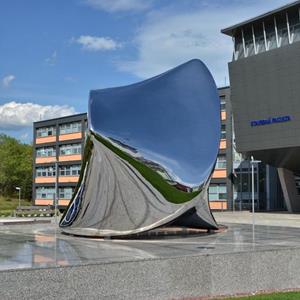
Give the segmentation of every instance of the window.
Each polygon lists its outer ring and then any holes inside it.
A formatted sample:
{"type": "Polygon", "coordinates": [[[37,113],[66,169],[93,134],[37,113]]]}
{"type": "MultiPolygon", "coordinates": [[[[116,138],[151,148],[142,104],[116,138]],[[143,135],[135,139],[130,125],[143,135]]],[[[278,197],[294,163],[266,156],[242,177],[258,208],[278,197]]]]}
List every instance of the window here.
{"type": "Polygon", "coordinates": [[[220,104],[222,113],[224,111],[226,111],[226,106],[225,97],[221,97],[220,104]]]}
{"type": "Polygon", "coordinates": [[[299,173],[295,173],[294,175],[295,181],[297,192],[298,195],[300,195],[300,178],[299,174],[300,175],[299,173]]]}
{"type": "Polygon", "coordinates": [[[64,188],[59,188],[59,199],[71,199],[74,192],[74,188],[70,187],[62,187],[64,188]]]}
{"type": "Polygon", "coordinates": [[[50,166],[48,167],[40,167],[36,168],[36,176],[39,177],[54,177],[55,175],[55,168],[50,166]]]}
{"type": "Polygon", "coordinates": [[[72,133],[81,132],[81,122],[76,122],[72,123],[69,123],[63,124],[59,126],[60,130],[60,134],[68,134],[72,133]]]}
{"type": "Polygon", "coordinates": [[[221,126],[221,139],[226,139],[226,126],[227,125],[223,124],[221,126]]]}
{"type": "Polygon", "coordinates": [[[44,137],[56,135],[56,128],[53,126],[49,127],[45,127],[39,128],[36,130],[36,133],[37,137],[44,137]]]}
{"type": "Polygon", "coordinates": [[[36,156],[39,157],[47,157],[56,156],[56,151],[54,147],[41,147],[43,148],[38,148],[36,151],[36,156]]]}
{"type": "Polygon", "coordinates": [[[55,192],[55,188],[53,187],[37,187],[36,190],[36,199],[49,199],[53,200],[54,198],[55,192]]]}
{"type": "Polygon", "coordinates": [[[210,185],[209,188],[209,200],[211,201],[222,200],[226,200],[227,196],[227,192],[226,185],[224,184],[219,184],[217,185],[210,185]]]}
{"type": "Polygon", "coordinates": [[[59,175],[62,176],[79,176],[80,174],[80,170],[81,166],[79,165],[73,165],[69,166],[60,166],[59,171],[59,175]]]}
{"type": "Polygon", "coordinates": [[[67,144],[69,145],[64,145],[60,146],[60,155],[70,155],[81,154],[81,144],[67,144]]]}
{"type": "Polygon", "coordinates": [[[215,168],[218,169],[226,169],[226,156],[224,155],[219,155],[217,159],[216,166],[215,168]]]}

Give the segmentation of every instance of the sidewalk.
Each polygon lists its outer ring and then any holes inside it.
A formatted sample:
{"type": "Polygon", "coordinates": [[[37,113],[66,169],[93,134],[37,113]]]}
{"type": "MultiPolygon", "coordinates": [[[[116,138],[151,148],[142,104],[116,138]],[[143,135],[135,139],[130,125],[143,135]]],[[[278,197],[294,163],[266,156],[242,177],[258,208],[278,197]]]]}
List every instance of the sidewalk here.
{"type": "MultiPolygon", "coordinates": [[[[266,212],[262,213],[258,211],[255,215],[255,225],[279,226],[288,227],[300,228],[300,214],[290,214],[286,212],[280,212],[276,213],[274,212],[270,213],[266,212]]],[[[233,223],[234,224],[252,224],[252,214],[248,211],[230,212],[213,212],[214,217],[219,224],[233,223]]]]}
{"type": "Polygon", "coordinates": [[[0,218],[0,226],[3,225],[13,225],[30,224],[34,224],[47,223],[51,223],[53,218],[51,217],[39,217],[31,218],[23,217],[25,218],[15,217],[9,217],[5,218],[0,218]]]}

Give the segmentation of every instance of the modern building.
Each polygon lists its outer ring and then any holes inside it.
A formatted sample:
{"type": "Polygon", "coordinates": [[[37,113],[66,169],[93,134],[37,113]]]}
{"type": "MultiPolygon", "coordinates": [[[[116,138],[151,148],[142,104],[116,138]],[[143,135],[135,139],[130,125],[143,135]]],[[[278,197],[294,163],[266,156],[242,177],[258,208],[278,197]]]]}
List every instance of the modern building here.
{"type": "Polygon", "coordinates": [[[34,205],[54,205],[55,190],[57,189],[58,195],[58,206],[62,208],[67,206],[72,196],[75,187],[79,178],[86,129],[87,127],[87,113],[80,114],[49,120],[35,122],[33,126],[33,135],[34,139],[33,146],[33,201],[34,205]],[[56,173],[56,165],[58,169],[56,173]]]}
{"type": "Polygon", "coordinates": [[[233,190],[231,174],[232,174],[232,160],[233,156],[232,145],[232,115],[230,99],[230,87],[224,87],[218,89],[219,93],[221,110],[221,137],[218,157],[209,188],[209,194],[210,206],[212,210],[223,210],[232,209],[233,190]]]}
{"type": "MultiPolygon", "coordinates": [[[[300,107],[299,103],[300,87],[299,83],[300,73],[300,0],[289,4],[246,21],[222,30],[222,32],[232,38],[234,45],[233,58],[229,65],[231,89],[231,100],[234,122],[236,150],[248,159],[252,156],[263,162],[256,169],[256,198],[257,208],[266,210],[287,208],[291,212],[300,211],[300,183],[299,179],[300,163],[300,107]]],[[[249,163],[248,167],[236,166],[242,177],[243,169],[249,168],[249,163]]],[[[243,193],[243,182],[237,191],[243,193]]]]}

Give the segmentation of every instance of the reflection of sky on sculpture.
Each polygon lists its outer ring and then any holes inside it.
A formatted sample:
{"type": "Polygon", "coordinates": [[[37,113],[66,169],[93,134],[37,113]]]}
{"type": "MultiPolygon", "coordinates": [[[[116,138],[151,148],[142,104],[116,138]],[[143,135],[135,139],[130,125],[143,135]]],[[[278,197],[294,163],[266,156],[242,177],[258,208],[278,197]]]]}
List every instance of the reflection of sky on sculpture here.
{"type": "MultiPolygon", "coordinates": [[[[165,168],[172,180],[180,183],[186,186],[190,187],[195,188],[203,184],[204,180],[200,182],[199,181],[195,182],[186,182],[182,179],[184,178],[188,178],[190,174],[191,170],[188,165],[186,168],[184,163],[180,164],[175,159],[171,159],[165,156],[149,151],[141,149],[139,152],[140,153],[142,157],[147,157],[147,159],[159,164],[164,168],[165,168]],[[180,173],[181,177],[177,175],[180,173]],[[188,168],[188,173],[187,171],[188,168]]],[[[212,166],[211,165],[206,169],[208,170],[202,172],[202,176],[206,179],[210,174],[212,166]]],[[[199,169],[195,170],[197,176],[199,172],[199,169]]]]}
{"type": "Polygon", "coordinates": [[[161,75],[145,81],[129,86],[92,91],[89,106],[90,127],[93,131],[107,137],[111,137],[121,142],[137,149],[144,158],[157,162],[177,177],[182,184],[189,183],[196,186],[205,181],[214,165],[218,150],[220,131],[220,103],[215,84],[207,68],[199,60],[193,60],[161,75]]]}

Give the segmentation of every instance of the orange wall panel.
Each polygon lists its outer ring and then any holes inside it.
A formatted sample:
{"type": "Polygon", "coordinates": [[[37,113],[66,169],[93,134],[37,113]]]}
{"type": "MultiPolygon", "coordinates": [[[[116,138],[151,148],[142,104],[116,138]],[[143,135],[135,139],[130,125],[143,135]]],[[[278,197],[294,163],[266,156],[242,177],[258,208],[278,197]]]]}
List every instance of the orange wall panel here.
{"type": "Polygon", "coordinates": [[[226,140],[225,139],[221,139],[219,149],[226,149],[226,140]]]}
{"type": "Polygon", "coordinates": [[[215,210],[226,210],[227,208],[227,202],[223,201],[211,201],[210,203],[209,201],[210,209],[215,210]]]}
{"type": "Polygon", "coordinates": [[[52,157],[36,157],[36,163],[45,163],[54,162],[56,161],[56,157],[54,156],[50,156],[52,157]]]}
{"type": "Polygon", "coordinates": [[[55,183],[55,179],[57,178],[54,177],[36,177],[35,179],[35,183],[55,183]]]}
{"type": "Polygon", "coordinates": [[[59,141],[62,141],[76,139],[81,139],[82,137],[82,133],[80,132],[75,133],[67,134],[59,135],[59,141]]]}
{"type": "Polygon", "coordinates": [[[70,161],[81,160],[81,154],[77,154],[75,155],[65,155],[59,156],[59,161],[70,161]]]}
{"type": "Polygon", "coordinates": [[[75,183],[73,182],[77,183],[79,179],[79,176],[60,176],[58,180],[59,183],[66,183],[70,182],[75,183]]]}
{"type": "Polygon", "coordinates": [[[53,204],[53,200],[47,199],[36,199],[35,201],[35,205],[51,205],[53,204]]]}
{"type": "Polygon", "coordinates": [[[227,112],[223,111],[221,113],[221,120],[226,120],[226,113],[227,112]]]}
{"type": "Polygon", "coordinates": [[[213,173],[212,178],[226,178],[226,169],[216,169],[213,173]]]}
{"type": "Polygon", "coordinates": [[[36,138],[36,144],[41,144],[45,143],[56,142],[56,136],[50,136],[46,137],[42,137],[36,138]]]}
{"type": "Polygon", "coordinates": [[[58,204],[58,205],[67,206],[69,204],[70,200],[63,199],[59,199],[58,204]]]}

